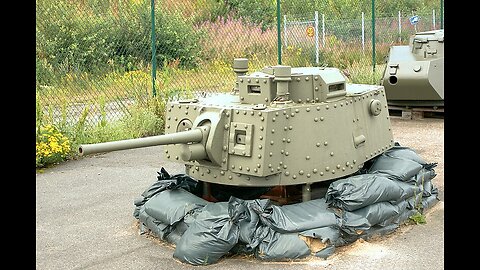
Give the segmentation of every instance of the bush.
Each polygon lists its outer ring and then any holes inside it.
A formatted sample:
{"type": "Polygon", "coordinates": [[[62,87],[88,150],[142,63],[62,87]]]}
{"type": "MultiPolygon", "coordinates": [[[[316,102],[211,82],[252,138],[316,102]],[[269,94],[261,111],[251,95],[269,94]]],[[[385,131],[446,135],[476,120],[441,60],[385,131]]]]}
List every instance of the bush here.
{"type": "Polygon", "coordinates": [[[60,133],[57,128],[52,125],[45,125],[37,128],[36,143],[36,167],[43,167],[63,161],[67,158],[71,150],[70,146],[70,142],[67,137],[60,133]]]}

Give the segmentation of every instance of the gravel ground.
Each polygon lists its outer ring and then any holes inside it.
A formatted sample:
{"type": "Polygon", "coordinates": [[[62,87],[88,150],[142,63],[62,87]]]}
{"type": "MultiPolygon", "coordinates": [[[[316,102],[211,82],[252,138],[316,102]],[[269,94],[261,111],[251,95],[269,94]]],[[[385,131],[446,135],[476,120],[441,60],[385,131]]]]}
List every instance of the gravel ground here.
{"type": "Polygon", "coordinates": [[[36,174],[36,269],[238,269],[244,268],[255,269],[405,269],[444,269],[444,263],[444,129],[444,119],[429,119],[405,120],[398,117],[391,117],[392,127],[395,141],[414,150],[427,162],[437,162],[436,176],[432,181],[439,190],[440,201],[426,213],[426,224],[403,226],[391,234],[366,241],[361,241],[339,248],[326,260],[314,257],[293,262],[265,262],[252,258],[238,257],[221,259],[218,263],[208,266],[196,267],[180,263],[172,257],[174,248],[155,239],[138,234],[137,222],[133,215],[133,200],[156,180],[156,173],[163,166],[172,174],[184,172],[181,164],[165,161],[162,154],[163,148],[159,146],[121,151],[91,156],[63,163],[36,174]]]}

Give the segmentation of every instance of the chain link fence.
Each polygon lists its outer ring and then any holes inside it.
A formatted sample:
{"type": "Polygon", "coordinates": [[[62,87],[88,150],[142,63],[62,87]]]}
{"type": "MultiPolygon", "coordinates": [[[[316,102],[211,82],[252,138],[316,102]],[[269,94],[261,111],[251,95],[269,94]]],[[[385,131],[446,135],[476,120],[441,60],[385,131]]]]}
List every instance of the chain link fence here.
{"type": "Polygon", "coordinates": [[[372,19],[369,1],[339,1],[351,4],[340,6],[341,10],[326,6],[329,1],[281,1],[281,9],[277,10],[276,4],[270,0],[231,0],[227,1],[205,0],[108,0],[36,0],[36,78],[37,108],[54,120],[74,124],[82,120],[88,126],[93,127],[103,121],[115,121],[129,114],[131,104],[145,104],[151,96],[161,96],[167,99],[183,96],[205,95],[209,93],[231,91],[236,77],[231,66],[235,57],[249,58],[249,70],[254,71],[278,63],[279,52],[277,44],[281,44],[281,61],[283,65],[300,66],[331,66],[341,68],[347,77],[357,83],[372,83],[367,79],[354,75],[361,72],[371,72],[372,61],[380,63],[391,45],[407,43],[410,35],[416,32],[440,28],[439,8],[435,9],[436,14],[420,14],[418,23],[414,27],[409,20],[413,14],[401,10],[398,16],[383,17],[378,15],[375,22],[375,31],[377,60],[372,60],[372,19]],[[276,27],[280,27],[280,41],[276,27]]]}

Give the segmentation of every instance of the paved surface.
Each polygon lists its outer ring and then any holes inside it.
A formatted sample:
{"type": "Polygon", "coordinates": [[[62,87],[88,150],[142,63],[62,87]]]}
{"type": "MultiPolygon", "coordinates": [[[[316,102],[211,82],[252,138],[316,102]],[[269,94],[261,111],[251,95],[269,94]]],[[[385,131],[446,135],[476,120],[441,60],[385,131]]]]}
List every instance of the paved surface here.
{"type": "Polygon", "coordinates": [[[367,241],[358,241],[350,245],[338,248],[327,260],[313,257],[293,262],[263,262],[254,258],[240,257],[226,258],[213,265],[197,267],[181,263],[173,258],[173,248],[157,239],[138,234],[137,221],[133,216],[133,200],[156,180],[157,173],[163,165],[170,174],[183,173],[183,165],[164,161],[161,146],[121,151],[87,157],[63,163],[36,174],[36,269],[229,269],[391,269],[444,269],[444,212],[443,189],[443,120],[437,119],[403,120],[392,117],[392,125],[395,139],[402,145],[410,147],[428,162],[438,162],[437,175],[433,180],[434,185],[439,188],[441,201],[428,211],[426,216],[427,224],[403,226],[390,235],[367,241]]]}

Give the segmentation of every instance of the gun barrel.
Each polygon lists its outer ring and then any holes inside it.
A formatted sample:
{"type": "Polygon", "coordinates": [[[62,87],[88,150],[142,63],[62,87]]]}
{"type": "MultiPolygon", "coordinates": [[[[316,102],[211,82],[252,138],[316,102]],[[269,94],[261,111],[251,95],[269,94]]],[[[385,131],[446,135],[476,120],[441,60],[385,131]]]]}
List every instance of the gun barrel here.
{"type": "Polygon", "coordinates": [[[199,129],[194,129],[175,133],[155,136],[149,137],[116,141],[92,144],[84,144],[80,145],[78,150],[80,155],[84,155],[96,153],[106,152],[130,149],[160,145],[175,144],[184,143],[184,144],[192,142],[193,143],[201,142],[203,138],[203,132],[199,129]]]}

